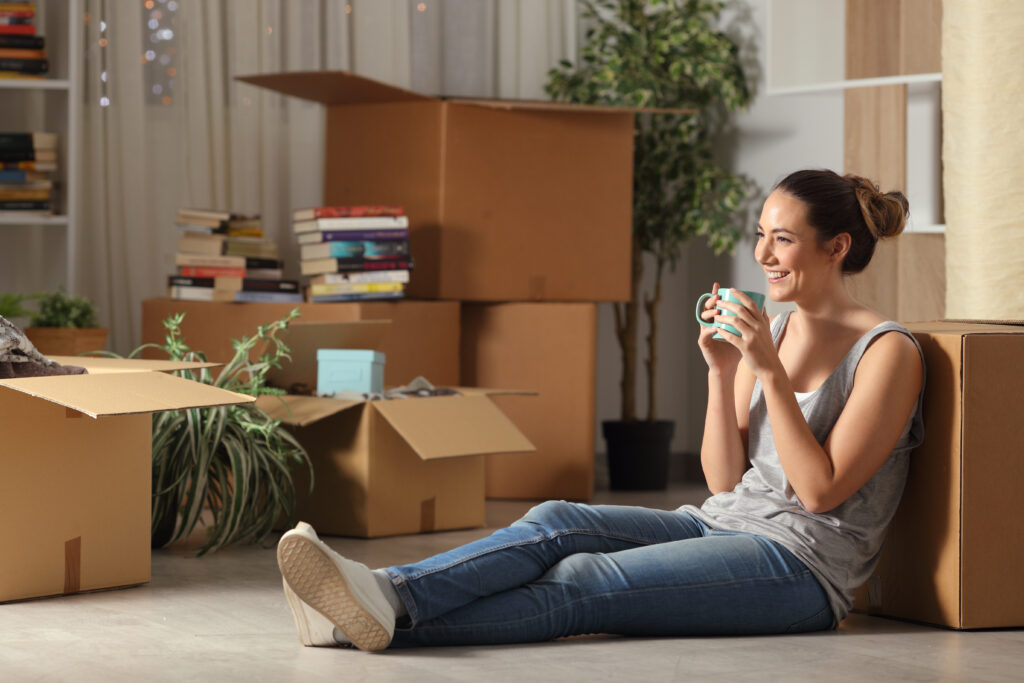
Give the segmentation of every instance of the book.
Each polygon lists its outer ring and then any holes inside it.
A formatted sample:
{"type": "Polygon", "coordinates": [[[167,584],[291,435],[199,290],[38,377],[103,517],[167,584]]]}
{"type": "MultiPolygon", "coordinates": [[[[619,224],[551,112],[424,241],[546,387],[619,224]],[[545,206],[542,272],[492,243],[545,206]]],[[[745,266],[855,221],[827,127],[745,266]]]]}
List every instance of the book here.
{"type": "Polygon", "coordinates": [[[408,217],[404,216],[380,216],[323,218],[294,222],[293,229],[295,233],[332,230],[356,230],[379,229],[409,228],[408,217]]]}
{"type": "Polygon", "coordinates": [[[405,240],[390,240],[386,241],[366,240],[358,241],[333,241],[300,245],[300,260],[310,260],[324,258],[349,258],[353,257],[376,258],[399,256],[405,256],[409,254],[409,242],[405,240]]]}
{"type": "Polygon", "coordinates": [[[246,268],[246,260],[244,257],[232,256],[222,256],[198,254],[177,253],[175,257],[175,266],[182,266],[228,267],[233,268],[246,268]]]}
{"type": "Polygon", "coordinates": [[[0,35],[35,35],[35,28],[34,24],[15,24],[11,25],[0,25],[0,35]]]}
{"type": "Polygon", "coordinates": [[[45,39],[43,36],[29,35],[0,35],[0,48],[27,49],[43,49],[45,46],[45,39]]]}
{"type": "Polygon", "coordinates": [[[330,273],[316,275],[310,278],[310,284],[332,284],[389,282],[408,283],[410,279],[410,270],[380,270],[379,271],[330,273]]]}
{"type": "Polygon", "coordinates": [[[39,132],[25,133],[0,133],[0,149],[28,150],[55,149],[57,144],[57,133],[39,132]]]}
{"type": "Polygon", "coordinates": [[[320,218],[379,216],[399,216],[404,215],[404,208],[400,206],[388,205],[364,205],[360,206],[326,206],[303,208],[298,209],[293,212],[293,221],[305,221],[320,218]]]}
{"type": "Polygon", "coordinates": [[[313,231],[296,234],[296,240],[299,245],[333,241],[368,240],[406,240],[410,237],[408,228],[397,228],[395,229],[369,230],[327,231],[313,231]]]}
{"type": "Polygon", "coordinates": [[[44,162],[33,160],[25,160],[5,161],[0,158],[0,169],[7,170],[20,170],[40,172],[55,171],[57,170],[55,162],[44,162]]]}
{"type": "Polygon", "coordinates": [[[168,297],[172,299],[196,301],[234,301],[236,292],[231,290],[224,290],[208,287],[174,285],[167,288],[168,297]]]}
{"type": "Polygon", "coordinates": [[[277,259],[271,258],[245,257],[245,266],[247,270],[256,269],[279,269],[283,268],[283,262],[277,259]]]}
{"type": "Polygon", "coordinates": [[[377,300],[396,299],[404,297],[404,291],[396,291],[392,292],[375,292],[334,294],[315,296],[309,297],[313,303],[326,303],[337,302],[358,301],[377,300]]]}
{"type": "Polygon", "coordinates": [[[30,49],[10,48],[0,47],[0,58],[27,59],[46,59],[45,51],[40,49],[30,49]]]}
{"type": "Polygon", "coordinates": [[[230,212],[209,209],[189,208],[179,208],[177,213],[179,221],[184,222],[189,222],[183,218],[199,219],[218,223],[229,220],[237,215],[230,212]]]}
{"type": "Polygon", "coordinates": [[[223,235],[186,232],[179,236],[177,249],[178,253],[197,254],[203,254],[213,256],[219,256],[224,254],[224,244],[226,237],[223,235]]]}
{"type": "Polygon", "coordinates": [[[0,149],[0,161],[8,162],[9,161],[17,162],[24,161],[49,162],[56,163],[56,150],[38,149],[0,149]]]}
{"type": "Polygon", "coordinates": [[[0,169],[0,183],[6,184],[15,183],[22,183],[49,182],[52,188],[52,181],[49,181],[49,176],[45,173],[31,170],[11,169],[0,169]]]}
{"type": "Polygon", "coordinates": [[[172,275],[168,277],[168,286],[203,287],[221,290],[232,291],[237,291],[242,289],[243,285],[243,278],[239,277],[192,277],[180,275],[172,275]]]}
{"type": "MultiPolygon", "coordinates": [[[[8,58],[0,57],[0,71],[11,71],[38,74],[44,74],[49,72],[49,63],[47,59],[36,59],[8,58]]],[[[0,25],[0,33],[3,33],[5,28],[20,28],[15,26],[6,26],[0,25]]]]}
{"type": "Polygon", "coordinates": [[[45,201],[50,199],[52,190],[48,188],[24,188],[8,189],[8,187],[0,187],[0,201],[24,200],[37,201],[45,201]]]}
{"type": "Polygon", "coordinates": [[[302,261],[300,265],[302,275],[315,275],[329,273],[358,271],[381,270],[412,269],[412,260],[407,258],[395,259],[371,259],[355,258],[349,259],[331,258],[302,261]]]}
{"type": "Polygon", "coordinates": [[[244,278],[250,273],[244,268],[201,266],[182,266],[178,268],[178,275],[189,277],[205,278],[228,277],[244,278]]]}
{"type": "Polygon", "coordinates": [[[368,282],[364,283],[317,284],[310,285],[310,294],[313,296],[320,296],[338,294],[376,292],[387,292],[404,291],[405,285],[399,282],[368,282]]]}
{"type": "Polygon", "coordinates": [[[298,292],[293,293],[289,292],[255,291],[243,290],[235,293],[234,302],[253,302],[276,303],[302,303],[304,299],[303,295],[298,292]]]}
{"type": "Polygon", "coordinates": [[[27,211],[39,215],[48,215],[52,213],[52,205],[50,201],[46,200],[0,200],[0,211],[27,211]]]}
{"type": "Polygon", "coordinates": [[[278,248],[277,244],[259,237],[227,236],[224,245],[224,254],[230,255],[260,258],[276,259],[278,256],[278,248]]]}
{"type": "Polygon", "coordinates": [[[272,280],[276,279],[278,280],[283,278],[283,270],[279,268],[247,268],[245,271],[245,276],[257,279],[272,280]]]}

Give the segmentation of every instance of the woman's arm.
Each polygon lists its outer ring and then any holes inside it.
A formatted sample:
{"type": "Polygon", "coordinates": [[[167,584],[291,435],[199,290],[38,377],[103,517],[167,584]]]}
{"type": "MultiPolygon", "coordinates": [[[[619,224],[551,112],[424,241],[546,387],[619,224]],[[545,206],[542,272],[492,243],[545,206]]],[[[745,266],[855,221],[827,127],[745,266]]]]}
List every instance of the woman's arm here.
{"type": "Polygon", "coordinates": [[[870,479],[890,455],[915,406],[923,379],[922,363],[915,344],[904,333],[885,333],[874,340],[860,360],[849,399],[823,446],[818,444],[800,411],[788,378],[780,365],[764,372],[761,377],[776,446],[781,464],[794,491],[806,509],[816,513],[826,512],[842,504],[870,479]]]}
{"type": "MultiPolygon", "coordinates": [[[[733,372],[731,377],[711,370],[708,375],[708,402],[701,451],[701,464],[710,491],[714,494],[732,490],[741,479],[747,467],[746,436],[749,415],[745,410],[741,416],[737,408],[742,394],[740,371],[733,372]]],[[[749,391],[746,399],[749,405],[749,391]]]]}

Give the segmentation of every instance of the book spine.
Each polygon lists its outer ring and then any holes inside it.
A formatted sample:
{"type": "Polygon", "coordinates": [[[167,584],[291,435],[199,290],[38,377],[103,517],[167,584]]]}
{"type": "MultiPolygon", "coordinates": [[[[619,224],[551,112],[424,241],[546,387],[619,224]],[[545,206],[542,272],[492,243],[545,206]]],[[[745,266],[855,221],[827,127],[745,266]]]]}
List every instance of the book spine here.
{"type": "Polygon", "coordinates": [[[0,161],[9,162],[29,161],[30,162],[35,160],[35,153],[34,149],[0,149],[0,161]]]}
{"type": "Polygon", "coordinates": [[[391,216],[399,216],[404,215],[404,208],[400,206],[378,205],[364,205],[362,206],[326,206],[301,209],[294,212],[293,217],[297,220],[302,220],[318,218],[339,217],[391,216]]]}
{"type": "Polygon", "coordinates": [[[321,284],[313,284],[310,288],[311,295],[316,296],[353,293],[380,292],[392,292],[404,290],[404,284],[397,282],[367,282],[361,283],[321,284]]]}
{"type": "Polygon", "coordinates": [[[412,261],[404,260],[383,259],[379,260],[355,259],[334,259],[337,265],[337,272],[367,271],[374,270],[412,269],[412,261]]]}
{"type": "Polygon", "coordinates": [[[366,217],[321,218],[308,221],[294,222],[293,227],[296,232],[312,231],[341,230],[391,229],[400,228],[408,228],[409,224],[406,216],[372,216],[366,217]]]}
{"type": "Polygon", "coordinates": [[[0,182],[5,183],[24,183],[28,181],[28,171],[22,170],[0,170],[0,182]]]}
{"type": "Polygon", "coordinates": [[[26,200],[35,201],[45,201],[51,198],[51,189],[12,189],[0,188],[0,201],[26,200]]]}
{"type": "Polygon", "coordinates": [[[299,293],[300,290],[298,281],[284,280],[272,280],[247,278],[242,281],[242,290],[247,291],[285,292],[292,293],[299,293]]]}
{"type": "Polygon", "coordinates": [[[211,267],[197,266],[180,266],[179,271],[180,276],[203,278],[228,277],[233,277],[244,278],[246,275],[246,268],[240,268],[211,267]]]}
{"type": "Polygon", "coordinates": [[[245,257],[245,269],[279,269],[283,267],[282,261],[272,258],[245,257]]]}
{"type": "Polygon", "coordinates": [[[45,45],[45,40],[43,36],[27,35],[0,35],[0,48],[25,49],[44,49],[45,45]]]}
{"type": "Polygon", "coordinates": [[[202,287],[215,288],[216,281],[214,277],[193,277],[177,275],[168,276],[168,286],[174,287],[175,286],[202,287]]]}
{"type": "Polygon", "coordinates": [[[382,270],[382,271],[342,273],[330,273],[317,275],[310,280],[313,284],[374,283],[391,282],[408,283],[410,278],[409,270],[382,270]]]}
{"type": "Polygon", "coordinates": [[[23,49],[8,48],[0,47],[0,58],[17,59],[46,59],[46,55],[44,50],[23,49]]]}
{"type": "Polygon", "coordinates": [[[4,160],[0,151],[0,168],[7,170],[17,170],[36,171],[43,172],[56,170],[56,164],[47,162],[39,162],[32,160],[4,160]]]}
{"type": "Polygon", "coordinates": [[[184,254],[176,254],[176,266],[197,266],[218,267],[245,268],[245,259],[241,257],[225,256],[215,256],[184,254]]]}
{"type": "Polygon", "coordinates": [[[17,210],[46,211],[52,208],[50,201],[30,200],[0,200],[0,210],[5,211],[11,210],[12,211],[17,210]]]}
{"type": "Polygon", "coordinates": [[[371,240],[380,241],[407,240],[409,237],[409,232],[407,228],[400,228],[398,229],[379,230],[321,231],[318,233],[322,242],[371,240]]]}
{"type": "Polygon", "coordinates": [[[311,296],[311,301],[315,303],[324,303],[339,302],[358,301],[377,300],[398,299],[404,297],[404,291],[397,291],[393,292],[375,292],[332,294],[315,296],[311,296]]]}
{"type": "Polygon", "coordinates": [[[30,36],[35,34],[35,28],[34,24],[29,24],[25,25],[0,25],[0,35],[28,35],[30,36]]]}
{"type": "MultiPolygon", "coordinates": [[[[25,73],[41,74],[49,72],[49,64],[47,59],[22,59],[0,58],[0,71],[15,71],[25,73]]],[[[15,28],[0,26],[0,33],[5,28],[15,28]]]]}
{"type": "Polygon", "coordinates": [[[235,292],[234,301],[241,302],[286,303],[302,303],[304,299],[301,293],[280,292],[268,291],[251,291],[244,290],[235,292]]]}

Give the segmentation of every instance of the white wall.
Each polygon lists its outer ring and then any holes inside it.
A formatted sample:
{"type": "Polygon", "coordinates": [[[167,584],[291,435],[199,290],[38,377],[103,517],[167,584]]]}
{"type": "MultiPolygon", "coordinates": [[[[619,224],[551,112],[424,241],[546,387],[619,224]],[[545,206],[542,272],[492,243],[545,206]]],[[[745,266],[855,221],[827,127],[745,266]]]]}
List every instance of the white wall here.
{"type": "MultiPolygon", "coordinates": [[[[722,16],[724,29],[741,45],[742,55],[754,84],[755,97],[749,110],[735,117],[735,129],[718,151],[731,168],[752,178],[762,190],[748,216],[749,233],[734,257],[715,257],[707,247],[694,241],[687,245],[678,272],[665,277],[659,345],[660,365],[658,384],[659,418],[676,420],[676,432],[672,446],[674,452],[699,452],[706,401],[706,368],[695,344],[699,329],[693,314],[695,301],[701,293],[709,291],[714,281],[747,289],[766,289],[766,280],[753,258],[753,229],[764,197],[776,181],[790,171],[811,167],[841,170],[843,153],[843,97],[841,91],[809,95],[764,96],[765,38],[768,0],[731,0],[722,16]]],[[[612,304],[601,304],[599,313],[596,415],[597,450],[605,453],[600,421],[619,418],[620,353],[614,334],[612,304]]],[[[646,416],[646,383],[640,385],[638,412],[646,416]]],[[[769,303],[770,314],[783,308],[769,303]]]]}

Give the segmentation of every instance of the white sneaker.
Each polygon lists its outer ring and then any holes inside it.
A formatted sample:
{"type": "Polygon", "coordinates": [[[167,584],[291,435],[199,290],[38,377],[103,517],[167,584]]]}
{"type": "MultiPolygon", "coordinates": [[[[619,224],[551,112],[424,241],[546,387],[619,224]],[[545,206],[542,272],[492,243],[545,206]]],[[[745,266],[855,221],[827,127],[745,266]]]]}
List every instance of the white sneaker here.
{"type": "Polygon", "coordinates": [[[394,634],[395,614],[368,567],[339,555],[322,542],[308,523],[300,522],[294,529],[285,533],[278,544],[277,556],[285,587],[285,593],[294,616],[300,640],[305,645],[320,646],[337,644],[333,636],[334,626],[356,647],[369,651],[384,650],[390,643],[394,634]]]}

